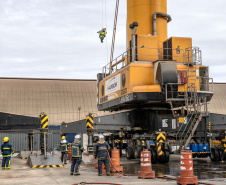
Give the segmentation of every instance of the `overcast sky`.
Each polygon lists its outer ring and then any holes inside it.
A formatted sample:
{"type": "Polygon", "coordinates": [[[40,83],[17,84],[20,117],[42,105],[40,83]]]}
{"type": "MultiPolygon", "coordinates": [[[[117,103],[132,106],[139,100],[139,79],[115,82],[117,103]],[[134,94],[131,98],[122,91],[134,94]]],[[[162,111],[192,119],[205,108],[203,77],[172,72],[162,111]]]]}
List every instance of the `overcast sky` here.
{"type": "MultiPolygon", "coordinates": [[[[95,79],[98,72],[101,72],[103,66],[109,62],[111,45],[115,6],[115,0],[0,0],[0,77],[20,77],[43,78],[59,78],[82,79],[95,79]],[[97,32],[102,26],[107,28],[108,33],[107,38],[101,45],[97,32]]],[[[168,12],[171,16],[172,20],[168,25],[168,36],[192,37],[193,41],[193,46],[198,46],[202,50],[203,64],[210,66],[210,77],[213,77],[215,82],[226,82],[226,10],[226,0],[168,0],[168,12]]],[[[120,4],[115,47],[115,57],[126,51],[126,0],[120,0],[120,4]]]]}

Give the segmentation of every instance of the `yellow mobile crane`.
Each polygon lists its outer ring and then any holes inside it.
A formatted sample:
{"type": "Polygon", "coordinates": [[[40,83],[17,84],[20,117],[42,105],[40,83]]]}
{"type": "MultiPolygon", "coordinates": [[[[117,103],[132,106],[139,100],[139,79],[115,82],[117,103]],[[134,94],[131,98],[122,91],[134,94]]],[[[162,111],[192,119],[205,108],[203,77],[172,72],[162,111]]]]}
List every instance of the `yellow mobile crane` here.
{"type": "Polygon", "coordinates": [[[167,25],[172,20],[171,16],[167,13],[167,0],[127,0],[127,50],[113,61],[111,57],[110,63],[103,67],[102,73],[97,75],[97,106],[100,111],[112,111],[129,110],[128,112],[115,114],[113,117],[104,117],[98,118],[96,128],[101,125],[111,125],[110,130],[115,130],[113,138],[120,139],[128,139],[127,156],[128,159],[139,157],[139,154],[144,146],[152,151],[153,162],[167,163],[169,159],[169,155],[172,151],[168,139],[176,141],[178,146],[177,151],[188,148],[193,144],[206,146],[202,150],[198,151],[194,150],[194,156],[205,157],[209,156],[210,152],[208,141],[205,130],[206,130],[206,116],[208,116],[207,106],[207,102],[211,100],[213,93],[209,88],[210,80],[208,66],[202,65],[202,57],[200,48],[192,46],[192,38],[184,37],[167,37],[167,25]]]}
{"type": "MultiPolygon", "coordinates": [[[[112,147],[116,146],[121,150],[126,148],[126,156],[128,159],[139,158],[141,150],[145,148],[151,151],[152,163],[167,163],[171,153],[178,152],[182,149],[188,149],[193,151],[193,157],[210,157],[212,161],[226,161],[226,132],[221,132],[223,127],[216,129],[216,123],[222,119],[221,115],[210,115],[207,108],[207,104],[211,99],[213,95],[211,86],[212,80],[209,76],[209,71],[208,66],[202,65],[202,57],[200,48],[192,46],[192,39],[185,37],[167,37],[167,25],[172,20],[171,16],[167,13],[167,0],[127,0],[127,50],[120,56],[113,60],[113,55],[119,0],[116,0],[116,7],[112,43],[110,63],[103,67],[102,73],[97,74],[97,106],[100,111],[114,111],[116,112],[106,116],[94,117],[93,114],[89,114],[86,119],[82,121],[83,125],[80,129],[85,130],[84,125],[86,123],[88,138],[88,151],[92,155],[96,139],[95,138],[95,133],[105,133],[106,139],[112,147]]],[[[61,126],[62,133],[69,133],[74,129],[78,129],[78,121],[66,126],[61,126]]]]}
{"type": "Polygon", "coordinates": [[[174,107],[180,107],[185,105],[185,99],[197,95],[191,101],[195,101],[195,98],[201,98],[201,101],[209,101],[214,93],[209,91],[209,74],[207,66],[202,65],[201,51],[196,47],[192,47],[192,38],[182,37],[167,37],[167,25],[171,20],[171,16],[167,14],[167,4],[166,0],[127,0],[127,51],[104,67],[102,75],[99,75],[98,82],[98,109],[102,111],[114,111],[132,108],[157,106],[164,107],[169,104],[174,107]]]}

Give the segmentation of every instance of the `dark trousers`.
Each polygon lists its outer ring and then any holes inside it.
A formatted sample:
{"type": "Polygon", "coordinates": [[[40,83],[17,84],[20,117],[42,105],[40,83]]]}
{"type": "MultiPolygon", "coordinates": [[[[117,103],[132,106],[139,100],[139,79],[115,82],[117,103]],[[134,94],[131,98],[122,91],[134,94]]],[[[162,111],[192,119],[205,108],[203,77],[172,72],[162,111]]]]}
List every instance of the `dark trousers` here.
{"type": "Polygon", "coordinates": [[[67,158],[68,152],[61,152],[61,161],[65,163],[67,162],[67,158]]]}
{"type": "Polygon", "coordinates": [[[81,162],[81,158],[79,157],[72,157],[71,169],[71,173],[75,172],[75,174],[78,174],[79,172],[79,167],[81,162]]]}
{"type": "Polygon", "coordinates": [[[102,164],[104,163],[106,169],[106,173],[109,174],[110,172],[109,166],[109,162],[108,158],[104,159],[98,159],[98,173],[101,174],[102,174],[102,164]]]}
{"type": "Polygon", "coordinates": [[[4,168],[9,169],[10,167],[10,161],[11,157],[10,156],[8,157],[3,157],[2,164],[2,169],[6,169],[4,168]]]}

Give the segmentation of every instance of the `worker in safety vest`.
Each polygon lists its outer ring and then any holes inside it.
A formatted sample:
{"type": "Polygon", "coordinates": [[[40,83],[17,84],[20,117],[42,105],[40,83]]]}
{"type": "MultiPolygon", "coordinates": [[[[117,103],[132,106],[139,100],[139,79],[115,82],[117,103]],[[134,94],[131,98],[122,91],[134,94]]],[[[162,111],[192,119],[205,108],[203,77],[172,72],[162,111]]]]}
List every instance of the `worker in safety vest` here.
{"type": "Polygon", "coordinates": [[[97,32],[98,34],[99,32],[99,37],[101,41],[102,44],[103,42],[103,41],[107,33],[106,30],[106,28],[104,28],[97,32]]]}
{"type": "Polygon", "coordinates": [[[9,141],[9,138],[8,137],[4,137],[3,142],[4,142],[1,146],[1,152],[3,156],[2,165],[2,169],[11,169],[10,166],[10,162],[11,154],[15,153],[14,152],[13,147],[12,149],[12,145],[9,141]]]}
{"type": "Polygon", "coordinates": [[[61,159],[62,163],[67,164],[67,160],[68,150],[69,142],[67,141],[65,136],[62,136],[62,140],[60,144],[61,150],[61,159]]]}
{"type": "Polygon", "coordinates": [[[109,151],[110,149],[110,147],[108,143],[104,140],[104,136],[103,135],[99,135],[99,140],[95,146],[95,159],[97,156],[98,160],[98,175],[101,176],[102,176],[102,164],[104,163],[106,170],[107,177],[108,176],[110,176],[109,161],[108,149],[109,151]]]}
{"type": "Polygon", "coordinates": [[[82,159],[82,153],[84,148],[83,147],[80,141],[81,140],[81,136],[80,135],[76,135],[75,138],[74,143],[71,144],[72,152],[72,159],[71,168],[70,175],[73,175],[74,172],[74,175],[80,175],[79,171],[79,167],[82,159]]]}

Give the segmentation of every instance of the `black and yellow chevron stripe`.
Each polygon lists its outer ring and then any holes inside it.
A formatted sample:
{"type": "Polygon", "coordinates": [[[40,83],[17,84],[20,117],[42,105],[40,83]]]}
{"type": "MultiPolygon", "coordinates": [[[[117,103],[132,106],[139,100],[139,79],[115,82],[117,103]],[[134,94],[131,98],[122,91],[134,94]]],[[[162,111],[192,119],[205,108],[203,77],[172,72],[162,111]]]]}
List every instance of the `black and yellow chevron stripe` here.
{"type": "Polygon", "coordinates": [[[49,168],[60,167],[64,167],[64,165],[35,165],[31,167],[34,168],[49,168]]]}
{"type": "Polygon", "coordinates": [[[156,138],[157,150],[157,155],[159,156],[163,155],[162,147],[162,143],[164,143],[166,139],[166,137],[163,133],[159,133],[156,138]]]}
{"type": "Polygon", "coordinates": [[[86,128],[88,128],[93,129],[94,127],[93,128],[94,120],[94,116],[92,114],[88,114],[90,115],[87,115],[86,120],[86,128]]]}
{"type": "Polygon", "coordinates": [[[41,119],[41,128],[44,129],[48,129],[48,115],[42,114],[40,115],[41,119]]]}

